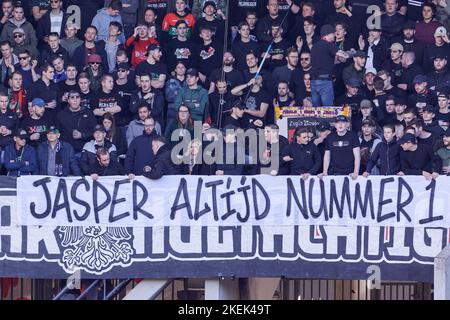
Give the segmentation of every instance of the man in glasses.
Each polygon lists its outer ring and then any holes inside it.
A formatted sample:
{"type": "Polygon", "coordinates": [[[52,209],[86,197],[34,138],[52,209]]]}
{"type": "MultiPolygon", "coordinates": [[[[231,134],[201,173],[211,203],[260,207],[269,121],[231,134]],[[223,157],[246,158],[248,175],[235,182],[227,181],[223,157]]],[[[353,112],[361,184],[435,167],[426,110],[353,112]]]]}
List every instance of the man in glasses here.
{"type": "Polygon", "coordinates": [[[152,141],[159,136],[155,131],[155,120],[150,116],[145,119],[143,123],[144,127],[143,130],[143,134],[133,139],[130,145],[129,145],[125,160],[125,169],[130,179],[133,179],[135,175],[143,175],[144,172],[148,172],[153,164],[155,156],[151,149],[152,141]]]}
{"type": "Polygon", "coordinates": [[[14,30],[14,34],[13,53],[16,54],[18,57],[20,52],[27,51],[31,54],[32,58],[35,59],[39,56],[39,53],[37,49],[29,43],[26,43],[25,33],[23,29],[21,28],[17,28],[14,30]]]}
{"type": "MultiPolygon", "coordinates": [[[[141,136],[144,132],[144,124],[145,120],[150,116],[150,109],[145,101],[141,101],[137,107],[137,115],[134,120],[129,123],[126,133],[126,138],[128,147],[136,137],[141,136]]],[[[153,120],[154,126],[153,130],[158,134],[161,134],[161,125],[153,120]]]]}
{"type": "Polygon", "coordinates": [[[299,54],[295,48],[291,47],[286,52],[285,61],[286,59],[286,64],[275,68],[272,74],[273,80],[276,85],[282,81],[288,83],[290,82],[292,74],[297,67],[298,66],[299,58],[299,54]]]}
{"type": "Polygon", "coordinates": [[[107,56],[105,51],[100,45],[95,42],[97,34],[97,28],[94,26],[89,26],[86,30],[84,36],[84,43],[74,50],[72,61],[76,65],[78,70],[84,70],[88,65],[88,60],[90,56],[95,54],[99,56],[102,63],[104,69],[106,70],[107,66],[107,56]]]}
{"type": "Polygon", "coordinates": [[[102,61],[100,56],[96,54],[94,54],[88,57],[88,67],[84,69],[88,73],[90,82],[91,82],[91,89],[94,91],[98,91],[100,87],[100,80],[103,75],[103,68],[102,61]]]}
{"type": "Polygon", "coordinates": [[[312,66],[311,61],[311,54],[308,50],[300,53],[299,60],[299,67],[293,70],[291,76],[289,83],[289,89],[296,101],[301,101],[301,97],[302,97],[305,91],[304,74],[310,71],[312,66]]]}
{"type": "Polygon", "coordinates": [[[2,31],[0,38],[2,40],[9,40],[12,44],[14,41],[14,30],[21,27],[24,31],[27,45],[28,43],[35,47],[37,47],[38,42],[36,36],[35,31],[31,23],[27,21],[24,15],[24,10],[21,3],[17,2],[13,8],[12,17],[5,25],[2,31]]]}
{"type": "Polygon", "coordinates": [[[62,38],[64,29],[68,19],[67,13],[62,10],[63,2],[62,0],[51,0],[50,3],[51,10],[47,11],[47,12],[38,22],[36,31],[38,39],[44,43],[48,41],[48,37],[51,33],[55,33],[62,38]]]}
{"type": "Polygon", "coordinates": [[[81,152],[85,143],[91,139],[93,130],[97,123],[92,111],[88,109],[82,109],[80,103],[80,94],[76,91],[70,91],[68,97],[68,107],[60,111],[57,116],[57,125],[61,132],[61,139],[71,144],[75,151],[77,153],[81,152]]]}
{"type": "Polygon", "coordinates": [[[7,171],[7,176],[12,176],[31,175],[37,173],[37,158],[36,154],[35,149],[27,144],[28,136],[27,132],[22,129],[18,129],[13,135],[13,143],[9,144],[5,149],[5,167],[7,171]]]}
{"type": "MultiPolygon", "coordinates": [[[[133,94],[138,88],[134,80],[129,76],[130,72],[130,65],[127,63],[122,63],[117,65],[117,74],[115,78],[115,89],[122,100],[124,106],[129,106],[133,94]]],[[[131,115],[130,111],[128,107],[124,107],[116,118],[116,125],[121,126],[125,126],[129,123],[131,119],[131,115]]]]}

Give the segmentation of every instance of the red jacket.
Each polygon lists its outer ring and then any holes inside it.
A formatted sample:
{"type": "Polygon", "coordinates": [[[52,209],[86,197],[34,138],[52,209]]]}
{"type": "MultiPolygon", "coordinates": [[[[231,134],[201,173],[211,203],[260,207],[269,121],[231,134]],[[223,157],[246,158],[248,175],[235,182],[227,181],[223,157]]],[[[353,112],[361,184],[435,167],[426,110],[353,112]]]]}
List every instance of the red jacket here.
{"type": "Polygon", "coordinates": [[[135,69],[138,64],[146,60],[147,48],[150,44],[155,44],[159,45],[158,41],[156,39],[152,38],[148,38],[147,40],[143,40],[138,38],[137,41],[134,35],[132,35],[126,42],[126,48],[128,48],[133,47],[132,51],[132,55],[131,64],[133,69],[135,69]]]}

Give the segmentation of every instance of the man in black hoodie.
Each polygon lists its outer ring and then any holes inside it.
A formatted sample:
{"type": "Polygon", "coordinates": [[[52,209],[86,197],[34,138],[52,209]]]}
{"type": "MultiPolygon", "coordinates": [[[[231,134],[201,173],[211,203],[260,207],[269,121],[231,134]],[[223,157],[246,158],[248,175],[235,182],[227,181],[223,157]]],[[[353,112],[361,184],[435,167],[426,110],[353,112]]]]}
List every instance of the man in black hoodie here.
{"type": "Polygon", "coordinates": [[[256,32],[258,41],[264,44],[267,44],[271,42],[273,38],[271,33],[271,29],[274,22],[280,25],[283,20],[283,23],[281,35],[284,39],[290,29],[290,21],[289,17],[284,20],[284,14],[280,16],[279,8],[277,0],[268,0],[267,5],[268,15],[258,20],[256,27],[256,32]]]}
{"type": "Polygon", "coordinates": [[[141,175],[145,172],[148,172],[154,163],[155,155],[151,151],[152,143],[153,139],[159,137],[154,130],[155,126],[155,120],[151,117],[149,117],[144,120],[144,131],[142,135],[135,138],[131,143],[128,148],[125,160],[125,169],[130,179],[133,179],[135,175],[141,175]]]}
{"type": "Polygon", "coordinates": [[[377,145],[368,162],[366,168],[366,170],[363,174],[364,177],[368,177],[372,173],[372,169],[379,163],[379,175],[396,175],[400,170],[400,146],[397,142],[395,135],[395,124],[387,124],[383,126],[383,138],[382,142],[377,145]]]}
{"type": "Polygon", "coordinates": [[[400,176],[409,175],[422,175],[428,179],[435,179],[440,175],[434,171],[435,166],[436,156],[434,155],[430,146],[423,144],[418,144],[416,138],[413,134],[407,133],[399,140],[402,150],[400,153],[401,171],[396,174],[400,176]]]}
{"type": "Polygon", "coordinates": [[[61,132],[61,139],[64,141],[69,143],[73,146],[75,153],[81,152],[85,143],[91,139],[92,137],[93,130],[97,122],[91,110],[87,109],[82,109],[81,106],[80,94],[76,91],[70,91],[68,97],[68,107],[59,112],[57,116],[57,125],[61,132]]]}
{"type": "Polygon", "coordinates": [[[314,175],[318,173],[321,168],[322,162],[321,155],[318,148],[314,143],[310,141],[308,136],[309,130],[305,127],[299,127],[295,130],[293,142],[285,149],[283,160],[285,161],[289,161],[290,167],[290,175],[301,175],[304,180],[308,179],[310,175],[314,175]]]}
{"type": "Polygon", "coordinates": [[[158,137],[152,140],[152,150],[155,157],[153,165],[149,167],[144,168],[144,172],[143,175],[148,178],[153,180],[157,180],[166,175],[175,175],[179,173],[179,171],[175,164],[172,162],[171,155],[171,150],[166,143],[164,137],[158,137]]]}
{"type": "Polygon", "coordinates": [[[116,161],[111,161],[110,154],[106,148],[100,147],[96,152],[96,159],[95,163],[91,164],[89,168],[89,174],[93,180],[97,180],[101,176],[106,176],[125,175],[125,171],[123,167],[116,161]]]}

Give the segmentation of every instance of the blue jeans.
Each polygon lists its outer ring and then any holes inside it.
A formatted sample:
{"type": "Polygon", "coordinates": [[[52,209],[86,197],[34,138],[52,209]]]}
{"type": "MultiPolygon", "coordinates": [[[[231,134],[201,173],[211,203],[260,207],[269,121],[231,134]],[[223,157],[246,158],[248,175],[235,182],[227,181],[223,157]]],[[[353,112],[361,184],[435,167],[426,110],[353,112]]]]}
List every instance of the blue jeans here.
{"type": "Polygon", "coordinates": [[[334,99],[333,82],[330,80],[311,80],[311,90],[312,102],[314,107],[323,106],[334,106],[334,99]]]}

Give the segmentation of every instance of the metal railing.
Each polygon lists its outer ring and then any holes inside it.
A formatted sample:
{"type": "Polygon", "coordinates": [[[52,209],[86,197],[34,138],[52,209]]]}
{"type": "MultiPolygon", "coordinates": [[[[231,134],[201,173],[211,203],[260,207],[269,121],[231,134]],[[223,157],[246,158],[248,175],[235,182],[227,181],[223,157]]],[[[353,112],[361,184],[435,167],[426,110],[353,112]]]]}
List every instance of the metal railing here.
{"type": "MultiPolygon", "coordinates": [[[[433,285],[429,283],[409,282],[382,282],[380,289],[369,290],[365,280],[335,280],[313,279],[282,279],[278,288],[273,298],[283,300],[433,300],[433,285]]],[[[61,280],[28,279],[18,278],[0,278],[0,300],[58,300],[64,297],[67,291],[64,287],[61,291],[61,280]]],[[[95,280],[87,286],[73,299],[78,300],[90,299],[94,296],[104,300],[121,300],[140,280],[132,279],[113,279],[111,280],[95,280]]],[[[153,296],[152,300],[177,300],[204,299],[204,289],[197,281],[193,283],[191,279],[173,279],[153,296]]]]}

